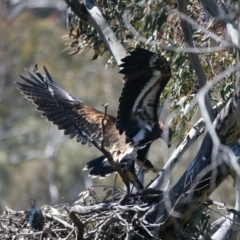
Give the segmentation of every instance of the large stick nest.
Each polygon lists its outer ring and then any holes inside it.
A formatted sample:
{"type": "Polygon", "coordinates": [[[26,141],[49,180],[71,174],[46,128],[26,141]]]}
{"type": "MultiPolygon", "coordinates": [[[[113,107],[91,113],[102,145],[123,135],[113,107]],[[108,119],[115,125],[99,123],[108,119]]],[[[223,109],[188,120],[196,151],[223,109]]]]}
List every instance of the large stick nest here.
{"type": "Polygon", "coordinates": [[[105,187],[104,191],[109,195],[105,195],[104,201],[100,202],[100,198],[91,189],[82,193],[78,202],[82,204],[73,206],[68,204],[58,205],[53,207],[45,205],[38,209],[33,206],[30,210],[24,211],[16,211],[6,208],[0,218],[0,230],[1,236],[5,239],[93,239],[150,239],[153,237],[152,232],[155,226],[151,220],[150,216],[154,210],[153,206],[159,198],[162,192],[158,190],[151,189],[147,189],[136,194],[131,194],[127,199],[123,205],[116,204],[118,203],[120,195],[124,192],[119,189],[112,191],[110,187],[105,187]]]}
{"type": "MultiPolygon", "coordinates": [[[[26,211],[16,211],[6,208],[0,218],[0,235],[5,239],[22,239],[26,240],[35,239],[62,239],[66,240],[77,239],[99,239],[103,240],[108,239],[152,239],[157,232],[155,227],[160,227],[160,224],[154,224],[158,206],[159,199],[164,199],[160,190],[146,189],[135,194],[131,194],[122,205],[117,204],[123,192],[120,188],[103,187],[93,187],[80,194],[80,198],[74,205],[66,204],[58,205],[53,207],[45,205],[39,208],[35,208],[33,203],[31,209],[26,211]],[[101,190],[102,198],[95,190],[101,190]]],[[[181,235],[192,237],[197,228],[199,230],[199,224],[193,221],[191,226],[189,226],[190,232],[183,231],[181,235]],[[194,231],[193,226],[196,227],[194,231]]],[[[201,220],[198,213],[198,222],[202,222],[205,226],[209,219],[209,215],[201,208],[202,215],[201,220]]]]}

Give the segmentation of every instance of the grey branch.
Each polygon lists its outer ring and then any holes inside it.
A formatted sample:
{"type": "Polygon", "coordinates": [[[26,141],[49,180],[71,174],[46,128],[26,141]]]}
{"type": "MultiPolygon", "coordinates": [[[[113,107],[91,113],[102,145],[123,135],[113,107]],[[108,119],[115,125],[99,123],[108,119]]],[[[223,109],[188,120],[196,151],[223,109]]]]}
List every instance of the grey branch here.
{"type": "Polygon", "coordinates": [[[240,230],[239,226],[240,224],[240,214],[239,216],[240,210],[240,177],[238,172],[236,172],[235,175],[235,180],[236,198],[236,202],[235,207],[233,213],[231,213],[224,218],[222,217],[220,220],[222,220],[224,219],[224,221],[218,221],[222,224],[219,224],[218,229],[212,236],[212,239],[215,240],[236,240],[240,230]]]}
{"type": "Polygon", "coordinates": [[[67,3],[72,9],[76,14],[78,17],[85,21],[89,24],[98,32],[102,39],[105,45],[111,53],[115,59],[118,65],[122,64],[121,59],[125,57],[127,54],[125,50],[113,32],[106,20],[103,16],[102,13],[99,8],[95,5],[94,1],[88,0],[84,0],[82,4],[79,0],[65,0],[67,3]]]}
{"type": "MultiPolygon", "coordinates": [[[[161,216],[161,231],[160,235],[167,233],[171,235],[170,231],[168,231],[170,226],[174,224],[177,215],[180,221],[180,218],[183,223],[189,221],[192,216],[193,218],[194,211],[199,208],[210,194],[210,193],[214,191],[221,182],[224,181],[231,171],[239,172],[238,165],[234,164],[234,158],[240,156],[240,145],[234,143],[238,142],[240,134],[240,130],[238,126],[240,126],[240,88],[237,88],[233,96],[219,114],[213,123],[212,128],[216,130],[217,136],[220,140],[219,144],[215,144],[216,139],[208,133],[203,140],[202,145],[196,156],[188,168],[174,187],[170,189],[165,198],[171,212],[167,211],[167,209],[160,204],[158,207],[159,211],[156,219],[161,216]],[[221,143],[229,144],[231,151],[225,146],[220,144],[221,143]]],[[[234,71],[238,70],[239,66],[227,70],[233,73],[234,71]]]]}
{"type": "MultiPolygon", "coordinates": [[[[181,25],[184,36],[185,42],[187,47],[194,47],[193,41],[191,28],[189,22],[182,18],[182,14],[187,16],[187,5],[185,0],[178,0],[178,9],[180,13],[181,25]]],[[[201,88],[207,83],[207,78],[199,58],[197,54],[195,53],[188,53],[188,54],[190,61],[194,68],[198,79],[198,82],[201,88]]],[[[212,110],[211,102],[210,98],[207,94],[205,97],[205,102],[207,109],[207,111],[212,121],[213,121],[214,117],[212,110]]]]}
{"type": "Polygon", "coordinates": [[[218,21],[224,25],[230,37],[233,44],[239,49],[239,36],[236,24],[235,24],[231,18],[222,8],[218,6],[214,0],[201,0],[201,1],[204,6],[218,21]]]}
{"type": "Polygon", "coordinates": [[[152,188],[160,188],[169,180],[169,176],[172,170],[176,165],[179,161],[180,159],[189,147],[196,141],[199,136],[203,132],[204,122],[203,118],[201,118],[193,127],[189,132],[182,142],[172,154],[170,158],[164,166],[163,169],[164,171],[161,173],[160,174],[159,178],[154,181],[149,187],[152,188]]]}
{"type": "MultiPolygon", "coordinates": [[[[169,159],[163,168],[164,171],[160,173],[160,175],[154,182],[148,186],[151,188],[162,188],[170,178],[170,174],[173,169],[179,161],[183,155],[188,149],[198,138],[204,131],[205,122],[203,117],[202,116],[195,124],[184,138],[178,145],[178,146],[171,155],[169,159]]],[[[213,110],[215,114],[219,113],[226,104],[226,102],[222,101],[221,101],[215,106],[214,106],[213,110]]],[[[231,94],[227,95],[226,96],[227,101],[230,100],[230,99],[232,95],[231,94]]]]}

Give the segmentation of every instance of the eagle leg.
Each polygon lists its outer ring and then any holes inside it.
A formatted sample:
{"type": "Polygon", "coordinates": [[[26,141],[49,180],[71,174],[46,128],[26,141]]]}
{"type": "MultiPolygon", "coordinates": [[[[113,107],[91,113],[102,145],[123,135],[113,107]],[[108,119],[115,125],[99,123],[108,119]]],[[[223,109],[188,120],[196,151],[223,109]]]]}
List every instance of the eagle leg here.
{"type": "Polygon", "coordinates": [[[119,204],[121,205],[124,204],[125,200],[126,200],[130,193],[130,187],[129,180],[134,186],[139,191],[145,188],[143,187],[142,183],[139,180],[136,174],[134,164],[136,163],[133,160],[131,161],[129,161],[125,164],[124,165],[123,171],[125,174],[126,178],[124,182],[126,186],[126,191],[124,195],[122,197],[116,204],[116,205],[119,204]]]}

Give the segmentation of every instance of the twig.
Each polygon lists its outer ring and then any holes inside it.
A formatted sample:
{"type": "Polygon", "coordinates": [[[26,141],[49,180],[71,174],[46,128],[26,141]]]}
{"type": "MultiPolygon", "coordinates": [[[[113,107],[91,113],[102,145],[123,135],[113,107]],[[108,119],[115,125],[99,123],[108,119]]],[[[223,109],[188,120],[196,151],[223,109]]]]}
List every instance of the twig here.
{"type": "MultiPolygon", "coordinates": [[[[178,0],[178,6],[179,14],[181,21],[181,25],[186,45],[187,46],[194,47],[192,35],[192,33],[189,22],[190,18],[187,19],[183,18],[187,16],[187,5],[185,0],[178,0]]],[[[198,56],[196,53],[188,53],[189,59],[195,70],[200,88],[202,88],[207,82],[207,78],[202,65],[198,56]]],[[[211,101],[209,95],[204,95],[204,99],[209,117],[213,122],[214,116],[212,110],[211,101]]]]}
{"type": "Polygon", "coordinates": [[[80,4],[80,1],[76,0],[65,0],[67,4],[71,7],[72,11],[80,18],[87,22],[88,23],[98,32],[102,39],[105,45],[111,53],[119,66],[122,62],[121,61],[127,54],[125,50],[115,35],[105,19],[102,14],[102,13],[95,3],[94,1],[88,0],[83,0],[80,4]]]}
{"type": "Polygon", "coordinates": [[[129,232],[130,230],[128,222],[124,219],[117,213],[115,213],[120,220],[124,222],[126,229],[126,236],[125,240],[128,240],[129,238],[129,232]]]}
{"type": "Polygon", "coordinates": [[[58,222],[65,226],[67,228],[74,229],[74,227],[61,219],[53,215],[49,214],[46,213],[45,216],[51,219],[53,219],[58,222]]]}
{"type": "Polygon", "coordinates": [[[100,204],[100,199],[99,201],[98,196],[95,195],[89,187],[88,190],[90,194],[90,196],[92,196],[98,204],[99,202],[100,204]]]}
{"type": "Polygon", "coordinates": [[[95,237],[94,240],[98,240],[99,239],[99,235],[101,232],[102,228],[108,224],[108,223],[112,221],[112,217],[114,214],[114,213],[110,215],[107,219],[106,221],[106,218],[104,222],[103,222],[98,230],[98,232],[95,237]]]}
{"type": "Polygon", "coordinates": [[[78,228],[76,227],[74,228],[73,228],[67,236],[67,237],[62,240],[68,240],[73,232],[78,228]]]}
{"type": "Polygon", "coordinates": [[[202,3],[211,14],[220,22],[224,25],[228,33],[231,38],[232,43],[239,49],[240,49],[239,42],[239,34],[237,28],[237,27],[233,21],[230,17],[222,8],[218,6],[214,0],[201,0],[202,3]]]}
{"type": "Polygon", "coordinates": [[[123,171],[121,167],[115,162],[110,152],[105,149],[104,146],[104,138],[105,128],[104,121],[107,115],[107,110],[108,104],[105,104],[104,107],[104,116],[102,119],[102,129],[103,139],[101,143],[101,147],[100,150],[105,156],[108,160],[109,163],[114,170],[117,171],[122,179],[122,180],[126,186],[127,191],[126,192],[122,197],[117,204],[119,204],[123,203],[129,194],[130,190],[129,180],[128,179],[126,175],[123,171]]]}
{"type": "Polygon", "coordinates": [[[84,225],[76,215],[75,212],[70,210],[70,212],[69,216],[73,222],[74,224],[78,229],[77,240],[83,240],[84,230],[84,225]]]}
{"type": "Polygon", "coordinates": [[[153,238],[154,236],[153,235],[141,221],[140,223],[141,225],[149,235],[153,238]]]}

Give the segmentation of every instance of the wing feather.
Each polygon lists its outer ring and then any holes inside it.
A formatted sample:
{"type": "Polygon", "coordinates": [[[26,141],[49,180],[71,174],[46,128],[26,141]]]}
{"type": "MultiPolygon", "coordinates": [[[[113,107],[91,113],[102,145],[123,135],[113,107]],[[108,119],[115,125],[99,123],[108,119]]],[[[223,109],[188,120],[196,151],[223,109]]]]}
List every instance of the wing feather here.
{"type": "Polygon", "coordinates": [[[169,65],[166,60],[162,56],[141,48],[138,48],[131,52],[130,55],[121,60],[124,63],[119,66],[123,68],[120,72],[125,75],[125,82],[119,101],[119,106],[117,118],[117,128],[120,133],[126,132],[125,133],[129,141],[134,143],[143,140],[146,142],[153,139],[148,139],[146,135],[147,133],[152,131],[158,119],[157,112],[160,94],[162,93],[171,76],[171,70],[169,65]]]}
{"type": "MultiPolygon", "coordinates": [[[[76,137],[77,140],[83,144],[88,143],[91,147],[93,139],[100,146],[102,138],[102,123],[101,123],[104,113],[88,106],[81,101],[66,92],[55,83],[46,68],[44,66],[45,75],[42,75],[38,70],[36,65],[33,70],[34,74],[26,70],[30,78],[20,76],[26,83],[17,83],[22,94],[36,105],[37,105],[37,110],[42,112],[42,116],[46,117],[50,121],[55,125],[57,125],[59,130],[64,130],[64,134],[68,135],[72,138],[76,137]]],[[[116,128],[116,118],[107,114],[105,121],[105,127],[106,129],[104,139],[104,146],[112,146],[119,138],[119,134],[116,128]]]]}

